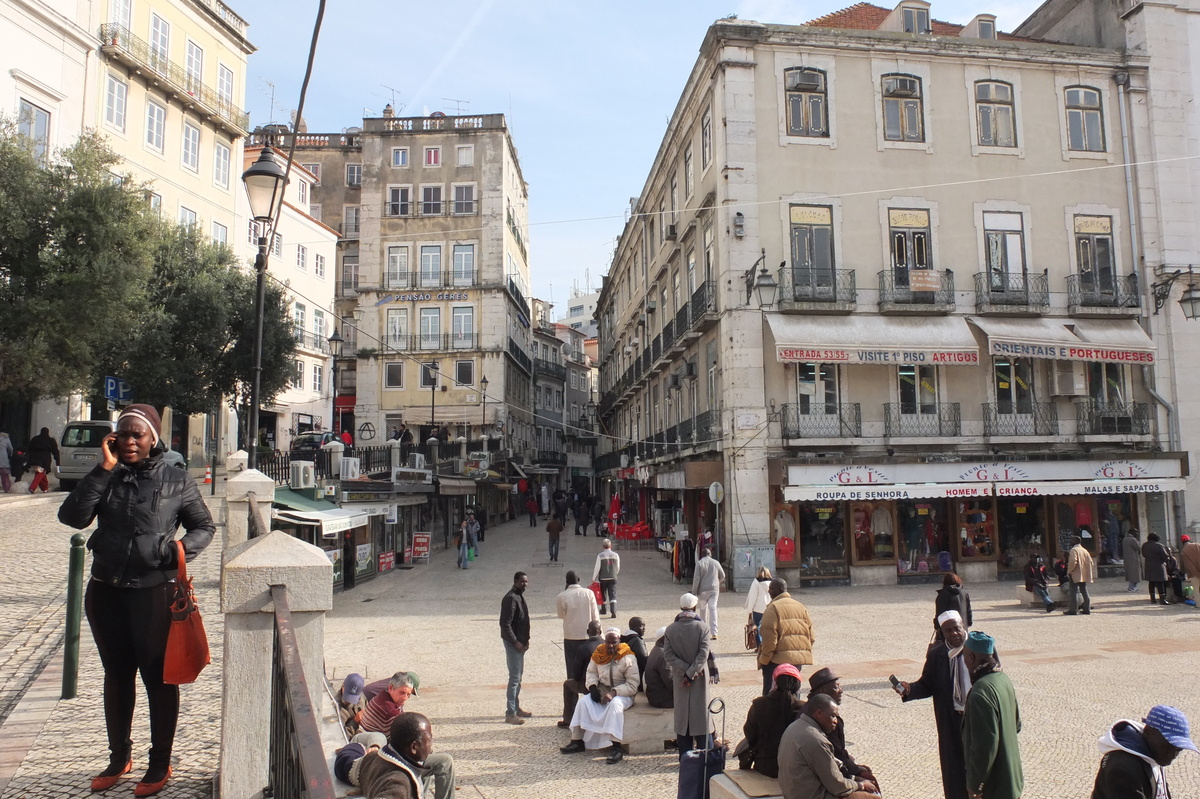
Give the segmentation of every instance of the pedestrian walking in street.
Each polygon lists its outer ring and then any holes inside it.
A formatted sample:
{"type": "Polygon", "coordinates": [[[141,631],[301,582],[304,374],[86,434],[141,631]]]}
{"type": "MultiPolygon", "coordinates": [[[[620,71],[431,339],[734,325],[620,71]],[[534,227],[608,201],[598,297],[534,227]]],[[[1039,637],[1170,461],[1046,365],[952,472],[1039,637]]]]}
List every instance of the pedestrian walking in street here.
{"type": "Polygon", "coordinates": [[[689,592],[680,597],[680,611],[665,631],[664,656],[671,671],[674,689],[674,726],[679,757],[690,750],[708,748],[708,735],[713,732],[711,715],[708,711],[708,683],[707,664],[709,649],[708,626],[696,612],[698,598],[689,592]]]}
{"type": "Polygon", "coordinates": [[[616,591],[617,579],[620,569],[620,557],[612,548],[611,540],[605,538],[602,543],[602,548],[596,559],[592,580],[600,584],[602,601],[600,611],[601,616],[608,613],[615,619],[616,615],[616,591]]]}
{"type": "Polygon", "coordinates": [[[563,529],[563,523],[556,517],[552,517],[546,524],[546,530],[548,537],[548,545],[549,561],[554,562],[558,561],[558,556],[561,533],[563,529]]]}
{"type": "Polygon", "coordinates": [[[1064,611],[1064,615],[1090,614],[1090,597],[1088,591],[1088,584],[1094,581],[1096,572],[1093,559],[1089,552],[1082,546],[1082,538],[1077,535],[1069,539],[1071,547],[1068,554],[1067,563],[1067,575],[1069,582],[1070,597],[1068,610],[1064,611]],[[1079,597],[1081,593],[1083,598],[1083,606],[1079,607],[1079,597]]]}
{"type": "Polygon", "coordinates": [[[606,514],[606,510],[603,501],[597,497],[592,507],[592,513],[595,530],[595,535],[598,537],[602,536],[606,514]]]}
{"type": "MultiPolygon", "coordinates": [[[[28,463],[34,474],[29,487],[29,493],[33,495],[40,486],[44,494],[49,491],[48,473],[56,465],[60,463],[60,455],[57,443],[50,434],[48,428],[43,427],[38,435],[31,439],[28,446],[28,463]]],[[[155,431],[156,441],[157,443],[157,431],[155,431]]]]}
{"type": "Polygon", "coordinates": [[[770,570],[765,566],[760,566],[757,571],[755,580],[751,583],[745,603],[745,608],[749,615],[749,621],[755,625],[757,645],[761,647],[762,640],[761,635],[761,625],[763,614],[770,600],[770,596],[768,592],[769,584],[772,578],[770,570]]]}
{"type": "Polygon", "coordinates": [[[524,656],[530,645],[530,620],[528,608],[523,595],[529,583],[528,575],[522,571],[514,573],[512,588],[502,598],[500,621],[501,638],[505,649],[508,674],[505,723],[520,725],[534,715],[520,707],[519,698],[524,667],[524,656]]]}
{"type": "Polygon", "coordinates": [[[1175,707],[1158,705],[1151,709],[1143,721],[1119,720],[1098,740],[1098,748],[1103,755],[1091,795],[1092,799],[1171,799],[1164,770],[1183,750],[1200,751],[1191,739],[1190,726],[1185,715],[1175,707]]]}
{"type": "Polygon", "coordinates": [[[529,527],[537,527],[537,518],[539,509],[537,500],[531,491],[525,500],[525,508],[529,518],[529,527]]]}
{"type": "Polygon", "coordinates": [[[1141,548],[1141,554],[1144,561],[1144,575],[1149,585],[1150,603],[1165,605],[1169,604],[1166,595],[1167,582],[1169,577],[1167,567],[1168,553],[1156,533],[1152,532],[1147,535],[1147,539],[1141,548]],[[1156,602],[1156,590],[1159,594],[1156,602]]]}
{"type": "Polygon", "coordinates": [[[894,684],[904,703],[932,697],[938,740],[939,758],[945,799],[968,799],[962,732],[962,718],[970,688],[970,676],[962,654],[967,632],[958,611],[951,610],[943,613],[939,619],[942,635],[941,640],[935,640],[928,648],[921,677],[912,683],[901,681],[894,684]]]}
{"type": "Polygon", "coordinates": [[[764,612],[761,629],[762,641],[757,660],[763,675],[763,695],[767,694],[771,689],[775,666],[786,663],[796,666],[798,670],[813,663],[812,649],[815,642],[815,634],[807,609],[787,592],[787,582],[781,578],[774,578],[767,589],[772,599],[764,612]]]}
{"type": "Polygon", "coordinates": [[[725,574],[721,564],[712,557],[712,550],[706,547],[702,551],[702,556],[697,563],[694,574],[692,590],[699,599],[698,611],[708,628],[712,641],[718,638],[718,603],[721,586],[725,578],[725,574]]]}
{"type": "Polygon", "coordinates": [[[158,412],[149,405],[133,404],[120,413],[115,432],[105,435],[100,448],[100,462],[81,480],[59,509],[59,521],[80,530],[98,522],[88,544],[92,554],[91,577],[85,596],[85,611],[105,673],[103,692],[109,751],[109,765],[91,781],[92,791],[108,790],[133,768],[132,726],[138,673],[147,694],[151,744],[147,770],[134,790],[134,796],[149,796],[160,792],[171,776],[171,760],[180,702],[179,686],[163,683],[164,662],[178,567],[175,531],[182,525],[184,557],[190,562],[208,546],[215,532],[215,525],[191,474],[164,463],[158,434],[161,424],[158,412]],[[136,519],[130,509],[139,507],[136,519]]]}
{"type": "Polygon", "coordinates": [[[477,523],[472,524],[473,519],[464,519],[461,523],[456,535],[456,540],[458,552],[457,567],[463,569],[469,569],[469,562],[473,559],[475,547],[477,546],[476,531],[478,527],[477,523]]]}
{"type": "Polygon", "coordinates": [[[11,487],[11,460],[14,450],[9,434],[0,430],[0,487],[2,487],[4,493],[8,493],[11,487]]]}
{"type": "Polygon", "coordinates": [[[995,643],[992,637],[982,632],[973,631],[968,634],[964,647],[963,658],[971,677],[972,687],[967,699],[963,720],[963,748],[965,757],[968,793],[972,799],[1020,799],[1024,785],[1020,752],[1017,736],[1021,729],[1020,713],[1014,687],[1007,674],[1003,673],[995,656],[995,643]]]}
{"type": "Polygon", "coordinates": [[[587,529],[591,520],[591,512],[589,507],[584,500],[579,500],[574,503],[573,513],[575,524],[575,535],[587,536],[587,529]]]}
{"type": "Polygon", "coordinates": [[[1200,544],[1192,540],[1190,536],[1185,534],[1181,536],[1182,546],[1180,556],[1180,562],[1192,589],[1192,601],[1200,599],[1200,544]]]}
{"type": "Polygon", "coordinates": [[[1125,578],[1128,584],[1126,592],[1135,593],[1138,589],[1138,584],[1141,579],[1141,544],[1139,538],[1139,530],[1131,528],[1122,541],[1122,547],[1125,578]]]}
{"type": "Polygon", "coordinates": [[[940,636],[941,631],[936,619],[947,610],[954,610],[958,612],[968,629],[973,625],[973,617],[969,595],[965,590],[961,579],[955,572],[948,572],[943,577],[943,587],[936,592],[934,620],[935,635],[940,636]]]}

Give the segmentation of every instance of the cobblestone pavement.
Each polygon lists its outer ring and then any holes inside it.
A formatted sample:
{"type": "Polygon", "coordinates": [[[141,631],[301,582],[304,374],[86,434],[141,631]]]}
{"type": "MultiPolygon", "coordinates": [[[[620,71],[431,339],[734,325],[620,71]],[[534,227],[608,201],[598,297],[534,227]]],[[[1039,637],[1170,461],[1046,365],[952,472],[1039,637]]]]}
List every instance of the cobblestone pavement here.
{"type": "MultiPolygon", "coordinates": [[[[561,626],[552,608],[566,568],[577,568],[588,580],[599,540],[564,534],[560,564],[547,564],[542,530],[517,521],[491,529],[471,570],[456,570],[454,553],[435,548],[429,564],[385,574],[337,597],[326,626],[326,668],[335,684],[352,670],[375,680],[401,668],[418,671],[423,685],[409,707],[432,717],[436,749],[456,755],[462,797],[566,797],[612,793],[641,797],[674,797],[678,772],[672,754],[633,756],[614,767],[591,755],[562,756],[556,751],[568,736],[554,725],[561,710],[561,626]],[[517,568],[529,571],[533,642],[527,662],[521,703],[536,714],[523,728],[503,724],[505,666],[497,628],[499,602],[517,568]]],[[[1088,797],[1098,761],[1095,740],[1115,718],[1140,718],[1153,703],[1175,703],[1200,727],[1200,693],[1194,688],[1200,614],[1190,608],[1150,606],[1147,596],[1125,594],[1123,581],[1107,580],[1094,585],[1095,614],[1072,618],[1017,607],[1012,582],[970,585],[977,627],[997,636],[1006,668],[1016,684],[1025,726],[1021,738],[1028,799],[1088,797]]],[[[4,659],[3,689],[26,691],[28,662],[49,645],[55,656],[0,729],[0,799],[91,796],[87,781],[105,762],[99,664],[85,626],[78,700],[57,701],[60,657],[53,608],[61,590],[70,533],[53,519],[59,500],[38,499],[0,505],[0,647],[30,654],[4,659]]],[[[918,676],[931,629],[933,586],[807,590],[795,593],[810,609],[816,628],[816,665],[830,665],[842,675],[846,693],[843,709],[855,753],[878,773],[887,796],[930,799],[941,795],[932,709],[927,702],[901,705],[886,682],[891,672],[909,680],[918,676]]],[[[175,773],[163,797],[209,797],[218,751],[222,630],[217,608],[219,551],[215,544],[193,566],[215,659],[196,684],[184,688],[175,773]]],[[[649,551],[622,551],[618,624],[641,614],[652,631],[670,622],[682,586],[671,582],[665,557],[649,551]]],[[[736,742],[747,707],[760,685],[752,656],[741,648],[742,595],[724,594],[718,652],[723,681],[711,691],[729,706],[726,736],[736,742]]],[[[1167,772],[1176,799],[1200,796],[1200,755],[1185,752],[1167,772]]],[[[135,721],[135,778],[145,766],[147,722],[141,711],[135,721]]],[[[132,779],[107,795],[129,796],[132,779]]]]}

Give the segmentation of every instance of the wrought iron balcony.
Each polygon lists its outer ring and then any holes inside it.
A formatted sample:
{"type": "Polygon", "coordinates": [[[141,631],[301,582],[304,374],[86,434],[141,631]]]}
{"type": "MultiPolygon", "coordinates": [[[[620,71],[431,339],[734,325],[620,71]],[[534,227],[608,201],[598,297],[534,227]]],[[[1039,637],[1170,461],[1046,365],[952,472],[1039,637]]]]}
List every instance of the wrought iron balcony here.
{"type": "MultiPolygon", "coordinates": [[[[423,289],[473,287],[477,285],[477,273],[473,270],[429,271],[410,271],[386,270],[383,276],[383,290],[404,289],[423,289]]],[[[439,299],[452,299],[448,297],[439,299]]]]}
{"type": "Polygon", "coordinates": [[[535,461],[540,464],[545,465],[554,465],[565,466],[567,462],[567,457],[565,453],[554,450],[539,449],[535,451],[535,461]]]}
{"type": "Polygon", "coordinates": [[[824,306],[839,310],[852,310],[857,301],[856,275],[854,270],[826,270],[785,266],[780,269],[780,289],[779,300],[781,309],[785,310],[800,303],[807,310],[811,305],[824,306]]]}
{"type": "Polygon", "coordinates": [[[984,429],[985,436],[1050,436],[1059,434],[1057,410],[1054,403],[1043,403],[1033,402],[1024,404],[1009,402],[999,403],[983,403],[984,429]]]}
{"type": "MultiPolygon", "coordinates": [[[[706,319],[715,320],[715,315],[717,311],[716,294],[716,281],[703,281],[693,293],[690,302],[690,318],[688,329],[695,330],[701,327],[706,319]]],[[[681,332],[677,327],[677,335],[681,332]]]]}
{"type": "Polygon", "coordinates": [[[453,334],[431,333],[427,334],[395,335],[385,335],[383,342],[388,350],[403,352],[419,351],[434,352],[439,351],[474,350],[479,348],[480,338],[478,334],[453,334]]]}
{"type": "Polygon", "coordinates": [[[508,341],[507,352],[527,374],[532,375],[533,368],[531,358],[513,339],[509,338],[508,341]]]}
{"type": "Polygon", "coordinates": [[[720,412],[711,410],[700,413],[696,418],[694,432],[694,442],[697,447],[715,448],[719,444],[722,437],[720,422],[720,412]]]}
{"type": "Polygon", "coordinates": [[[235,107],[232,98],[225,98],[182,67],[151,48],[147,42],[136,36],[123,26],[111,23],[100,26],[101,52],[108,58],[125,63],[143,73],[146,78],[173,93],[180,102],[208,115],[235,137],[245,136],[248,132],[249,119],[247,113],[235,107]]]}
{"type": "Polygon", "coordinates": [[[1076,402],[1077,416],[1077,431],[1079,435],[1148,435],[1150,431],[1150,416],[1148,404],[1135,402],[1121,403],[1104,403],[1089,399],[1076,402]]]}
{"type": "Polygon", "coordinates": [[[567,379],[567,369],[563,364],[536,357],[534,360],[534,374],[547,376],[564,381],[567,379]]]}
{"type": "Polygon", "coordinates": [[[1139,290],[1136,274],[1131,274],[1125,277],[1111,278],[1102,278],[1092,275],[1068,275],[1067,280],[1069,309],[1072,314],[1083,309],[1097,310],[1104,309],[1104,313],[1121,315],[1136,314],[1140,307],[1139,290]]]}
{"type": "Polygon", "coordinates": [[[326,338],[300,329],[293,329],[293,336],[298,346],[310,351],[314,351],[324,354],[329,354],[329,348],[326,338]]]}
{"type": "Polygon", "coordinates": [[[999,311],[1006,313],[1020,312],[1041,313],[1049,309],[1049,298],[1048,277],[1044,274],[1017,274],[986,272],[981,272],[974,275],[976,295],[976,307],[978,312],[999,311]]]}
{"type": "Polygon", "coordinates": [[[960,403],[929,403],[925,404],[905,403],[886,403],[884,407],[885,411],[885,435],[889,437],[958,437],[961,431],[960,403]]]}
{"type": "Polygon", "coordinates": [[[859,403],[831,404],[813,402],[809,404],[807,412],[804,412],[799,404],[789,403],[783,405],[780,418],[783,439],[861,437],[861,409],[859,403]]]}
{"type": "Polygon", "coordinates": [[[879,307],[881,312],[906,313],[949,313],[953,311],[955,304],[953,271],[947,270],[939,272],[932,270],[901,270],[887,269],[878,273],[879,289],[879,307]]]}

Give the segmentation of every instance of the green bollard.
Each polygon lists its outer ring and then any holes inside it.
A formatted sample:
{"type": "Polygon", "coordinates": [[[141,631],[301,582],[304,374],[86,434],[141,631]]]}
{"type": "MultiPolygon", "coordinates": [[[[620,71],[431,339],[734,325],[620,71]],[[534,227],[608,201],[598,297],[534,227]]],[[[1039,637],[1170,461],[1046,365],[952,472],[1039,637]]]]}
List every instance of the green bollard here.
{"type": "Polygon", "coordinates": [[[77,693],[83,590],[83,571],[84,567],[86,536],[80,532],[72,535],[69,565],[63,674],[61,699],[74,699],[77,693]]]}

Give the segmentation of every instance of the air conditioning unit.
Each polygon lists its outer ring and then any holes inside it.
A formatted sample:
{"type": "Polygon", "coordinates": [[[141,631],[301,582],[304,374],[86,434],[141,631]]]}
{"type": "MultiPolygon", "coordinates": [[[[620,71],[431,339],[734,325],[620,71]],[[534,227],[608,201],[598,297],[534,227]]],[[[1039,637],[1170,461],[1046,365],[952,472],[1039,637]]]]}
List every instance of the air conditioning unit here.
{"type": "Polygon", "coordinates": [[[681,381],[680,376],[676,374],[671,376],[670,383],[670,388],[677,390],[681,388],[681,381]]]}
{"type": "Polygon", "coordinates": [[[309,461],[294,461],[290,463],[291,469],[291,477],[289,485],[293,489],[310,489],[316,487],[315,467],[313,462],[309,461]]]}
{"type": "Polygon", "coordinates": [[[816,90],[821,88],[821,78],[820,74],[812,71],[798,71],[789,74],[790,88],[800,90],[816,90]]]}
{"type": "Polygon", "coordinates": [[[361,462],[359,458],[353,458],[343,457],[340,461],[340,478],[343,480],[351,480],[360,478],[360,466],[361,462]]]}
{"type": "Polygon", "coordinates": [[[453,464],[453,469],[455,474],[466,474],[466,459],[462,458],[455,458],[453,464]]]}
{"type": "Polygon", "coordinates": [[[696,363],[693,361],[688,361],[684,362],[683,375],[685,379],[693,380],[697,379],[697,374],[696,363]]]}
{"type": "Polygon", "coordinates": [[[404,466],[400,467],[394,467],[391,471],[391,479],[393,483],[425,483],[427,484],[432,482],[432,475],[430,471],[414,469],[404,466]]]}
{"type": "Polygon", "coordinates": [[[645,305],[646,313],[652,313],[656,311],[657,305],[656,300],[648,300],[645,305]]]}
{"type": "Polygon", "coordinates": [[[919,84],[917,80],[912,78],[894,78],[891,82],[888,92],[888,96],[897,97],[912,97],[917,96],[919,89],[919,84]]]}
{"type": "Polygon", "coordinates": [[[1052,386],[1052,395],[1057,396],[1074,397],[1087,395],[1086,364],[1078,361],[1054,361],[1054,378],[1052,386]]]}
{"type": "Polygon", "coordinates": [[[664,235],[667,240],[675,240],[677,237],[677,224],[670,224],[665,226],[664,235]]]}
{"type": "Polygon", "coordinates": [[[426,468],[426,459],[424,454],[420,453],[409,453],[407,460],[407,466],[412,469],[420,469],[422,470],[426,468]]]}

